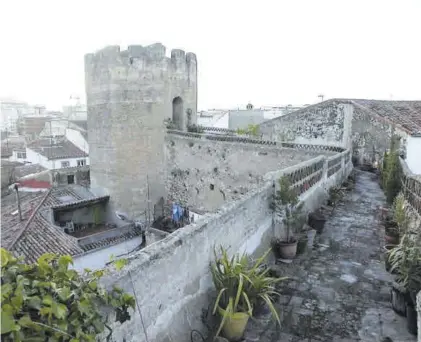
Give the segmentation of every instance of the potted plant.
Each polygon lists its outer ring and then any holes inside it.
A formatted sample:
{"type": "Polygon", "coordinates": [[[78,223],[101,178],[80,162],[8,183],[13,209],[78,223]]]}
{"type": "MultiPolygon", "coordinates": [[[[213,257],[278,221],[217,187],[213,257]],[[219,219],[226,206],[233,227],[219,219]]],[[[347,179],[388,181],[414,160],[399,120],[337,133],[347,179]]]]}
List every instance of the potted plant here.
{"type": "Polygon", "coordinates": [[[391,301],[393,310],[398,314],[402,316],[406,316],[406,301],[405,299],[408,295],[406,287],[406,270],[404,266],[404,261],[407,247],[406,242],[406,236],[404,236],[399,245],[392,249],[388,254],[388,260],[390,264],[390,268],[389,270],[391,273],[396,275],[396,281],[393,283],[391,291],[391,301]]]}
{"type": "Polygon", "coordinates": [[[383,248],[383,249],[385,253],[385,267],[386,271],[392,273],[391,270],[391,264],[390,259],[389,257],[392,250],[398,246],[394,244],[386,244],[383,248]]]}
{"type": "Polygon", "coordinates": [[[405,234],[407,229],[408,224],[408,220],[406,216],[404,203],[405,203],[404,197],[401,193],[394,200],[391,214],[387,215],[384,221],[385,233],[385,239],[387,244],[395,244],[399,243],[399,236],[401,233],[405,234]]]}
{"type": "Polygon", "coordinates": [[[329,189],[329,194],[328,205],[332,207],[331,213],[331,215],[342,197],[342,193],[340,189],[341,188],[333,187],[329,189]]]}
{"type": "Polygon", "coordinates": [[[399,230],[397,225],[396,222],[390,221],[392,222],[389,222],[385,223],[385,238],[386,244],[395,244],[395,245],[399,243],[399,230]]]}
{"type": "Polygon", "coordinates": [[[321,234],[324,228],[326,222],[326,218],[320,211],[316,211],[309,214],[308,221],[309,226],[316,230],[317,234],[321,234]]]}
{"type": "Polygon", "coordinates": [[[279,316],[273,304],[273,295],[279,295],[275,290],[275,284],[286,278],[273,278],[268,275],[270,269],[263,269],[262,264],[270,250],[265,253],[263,257],[252,263],[246,254],[236,254],[230,259],[226,250],[222,246],[220,249],[221,257],[217,256],[216,250],[214,250],[215,260],[211,265],[211,270],[213,282],[217,291],[217,296],[213,311],[214,315],[217,311],[221,317],[221,321],[216,336],[222,332],[230,341],[239,341],[242,337],[248,321],[253,313],[253,307],[258,305],[263,301],[269,308],[277,322],[280,324],[279,316]]]}
{"type": "Polygon", "coordinates": [[[392,306],[396,312],[407,317],[407,327],[409,332],[416,335],[417,333],[417,313],[415,308],[416,302],[416,295],[421,289],[421,248],[419,244],[420,240],[418,235],[417,241],[406,233],[402,238],[401,242],[398,247],[391,251],[389,257],[392,265],[391,270],[396,272],[396,282],[400,287],[395,286],[392,289],[392,306]]]}
{"type": "Polygon", "coordinates": [[[299,200],[295,191],[291,186],[291,182],[287,176],[284,176],[279,179],[279,190],[277,190],[273,200],[272,207],[278,218],[282,220],[286,229],[286,238],[276,238],[272,240],[272,248],[274,249],[274,253],[281,258],[286,259],[292,259],[295,257],[297,250],[297,240],[294,234],[294,230],[297,226],[303,205],[301,202],[297,207],[299,200]]]}

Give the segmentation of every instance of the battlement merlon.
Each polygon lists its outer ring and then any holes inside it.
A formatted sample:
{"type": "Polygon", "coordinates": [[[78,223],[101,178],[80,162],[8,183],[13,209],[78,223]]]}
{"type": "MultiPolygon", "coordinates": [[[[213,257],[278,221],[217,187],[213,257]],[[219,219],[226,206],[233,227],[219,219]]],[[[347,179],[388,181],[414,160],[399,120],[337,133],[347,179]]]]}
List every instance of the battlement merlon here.
{"type": "Polygon", "coordinates": [[[180,66],[186,64],[189,69],[196,68],[197,60],[195,54],[190,52],[186,53],[182,50],[178,49],[173,49],[169,58],[166,55],[166,47],[160,43],[156,43],[148,46],[136,45],[130,45],[127,50],[121,51],[119,45],[108,46],[93,53],[89,53],[85,55],[85,67],[98,63],[105,64],[125,64],[130,65],[133,63],[133,59],[142,59],[162,61],[164,59],[166,59],[174,65],[178,65],[180,66]]]}

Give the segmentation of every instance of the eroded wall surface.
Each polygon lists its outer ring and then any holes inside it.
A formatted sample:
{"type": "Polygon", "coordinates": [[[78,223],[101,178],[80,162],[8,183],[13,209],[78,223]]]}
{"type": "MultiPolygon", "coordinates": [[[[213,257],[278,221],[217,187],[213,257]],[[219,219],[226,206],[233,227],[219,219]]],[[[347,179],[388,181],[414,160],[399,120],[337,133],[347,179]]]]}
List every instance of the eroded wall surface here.
{"type": "MultiPolygon", "coordinates": [[[[262,183],[263,177],[267,172],[281,169],[313,158],[320,155],[321,151],[312,151],[268,146],[255,144],[217,141],[209,141],[173,135],[169,135],[166,139],[166,145],[167,167],[168,171],[166,185],[169,198],[184,205],[204,211],[213,211],[220,207],[224,202],[234,200],[262,183]]],[[[324,152],[328,155],[332,152],[324,152]]]]}
{"type": "Polygon", "coordinates": [[[137,218],[147,208],[148,188],[153,205],[161,196],[165,196],[165,181],[166,175],[164,149],[165,127],[164,120],[172,118],[180,125],[179,129],[184,130],[189,122],[196,123],[197,101],[197,69],[196,56],[192,53],[186,53],[181,50],[171,50],[171,58],[166,57],[166,49],[161,43],[148,46],[129,46],[127,51],[120,51],[119,46],[112,46],[85,56],[86,89],[88,114],[88,135],[91,165],[90,174],[92,186],[106,189],[111,196],[111,202],[117,210],[125,212],[131,217],[137,218]],[[173,111],[173,101],[177,102],[176,111],[173,111]]]}
{"type": "Polygon", "coordinates": [[[350,128],[352,117],[352,105],[348,103],[342,103],[336,100],[331,100],[320,104],[313,105],[283,116],[264,122],[260,124],[260,133],[263,134],[263,139],[281,141],[289,141],[297,143],[347,147],[350,143],[350,128]]]}
{"type": "Polygon", "coordinates": [[[366,110],[354,105],[352,127],[353,155],[359,163],[370,163],[374,160],[379,160],[383,155],[385,151],[389,149],[392,135],[396,134],[402,137],[402,144],[405,144],[406,133],[401,130],[394,127],[392,123],[382,118],[376,116],[366,110]]]}

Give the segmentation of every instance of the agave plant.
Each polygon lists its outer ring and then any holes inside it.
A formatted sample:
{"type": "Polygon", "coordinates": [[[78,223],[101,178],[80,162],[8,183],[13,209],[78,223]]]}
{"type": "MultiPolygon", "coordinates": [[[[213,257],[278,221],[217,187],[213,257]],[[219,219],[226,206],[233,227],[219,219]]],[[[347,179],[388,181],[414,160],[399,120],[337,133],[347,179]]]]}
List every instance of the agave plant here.
{"type": "Polygon", "coordinates": [[[230,259],[227,252],[222,246],[220,247],[221,257],[217,256],[216,250],[214,250],[215,262],[211,264],[211,271],[214,284],[218,294],[214,305],[213,314],[215,314],[219,307],[222,317],[221,323],[216,334],[218,336],[227,320],[236,313],[242,312],[252,316],[253,309],[259,302],[263,302],[267,304],[274,318],[280,325],[280,318],[274,306],[272,297],[279,296],[275,289],[275,284],[287,278],[275,278],[268,275],[270,268],[263,268],[263,263],[271,250],[269,249],[264,255],[253,262],[246,254],[235,254],[230,259]]]}

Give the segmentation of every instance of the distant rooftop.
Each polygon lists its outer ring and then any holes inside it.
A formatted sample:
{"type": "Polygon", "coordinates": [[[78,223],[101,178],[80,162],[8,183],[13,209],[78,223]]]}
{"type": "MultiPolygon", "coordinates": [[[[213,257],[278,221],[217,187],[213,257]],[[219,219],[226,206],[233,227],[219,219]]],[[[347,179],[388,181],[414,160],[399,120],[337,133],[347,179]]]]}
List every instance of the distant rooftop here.
{"type": "Polygon", "coordinates": [[[26,165],[17,166],[15,169],[15,175],[16,179],[17,179],[33,174],[39,173],[48,169],[38,164],[24,164],[26,165]]]}
{"type": "Polygon", "coordinates": [[[354,99],[350,99],[351,102],[362,109],[369,111],[370,113],[392,121],[393,123],[402,127],[409,133],[421,132],[421,101],[399,101],[377,100],[354,99]]]}
{"type": "Polygon", "coordinates": [[[28,148],[44,156],[50,160],[56,159],[71,158],[81,158],[86,157],[89,155],[81,150],[75,145],[71,142],[65,138],[61,138],[53,142],[52,139],[40,139],[35,141],[28,144],[28,148]]]}
{"type": "MultiPolygon", "coordinates": [[[[421,131],[421,101],[400,101],[380,100],[356,99],[334,98],[305,107],[292,112],[286,115],[294,115],[317,108],[321,106],[327,105],[330,103],[348,103],[352,104],[357,108],[369,114],[390,122],[395,125],[399,126],[409,134],[413,134],[421,131]]],[[[268,124],[272,121],[281,119],[278,117],[271,120],[264,122],[263,125],[268,124]]]]}
{"type": "Polygon", "coordinates": [[[86,252],[86,247],[82,248],[79,244],[77,238],[65,233],[63,229],[57,226],[50,221],[51,216],[49,213],[52,207],[59,208],[82,206],[108,200],[108,196],[96,196],[87,188],[81,186],[73,185],[73,186],[53,188],[46,192],[38,192],[20,193],[23,222],[19,221],[15,194],[11,194],[2,200],[2,233],[1,246],[12,251],[16,254],[24,257],[27,262],[33,262],[44,253],[54,253],[62,255],[66,254],[75,255],[86,252]]]}

